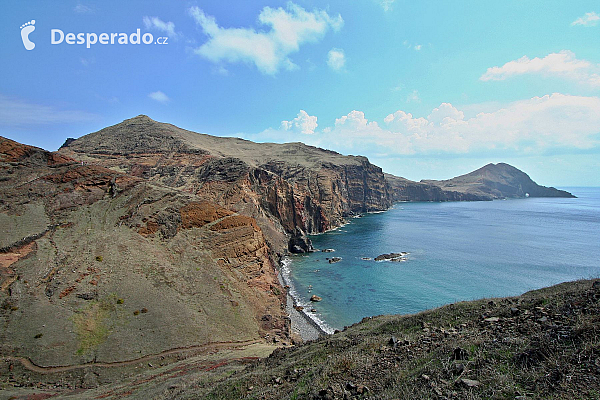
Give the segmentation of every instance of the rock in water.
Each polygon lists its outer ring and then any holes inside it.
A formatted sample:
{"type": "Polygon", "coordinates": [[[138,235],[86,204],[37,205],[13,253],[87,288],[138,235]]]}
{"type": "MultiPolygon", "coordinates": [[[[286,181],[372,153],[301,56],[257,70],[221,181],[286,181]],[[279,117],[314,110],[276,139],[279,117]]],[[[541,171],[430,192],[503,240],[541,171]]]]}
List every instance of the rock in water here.
{"type": "Polygon", "coordinates": [[[402,252],[398,253],[394,253],[384,254],[380,255],[375,258],[375,261],[392,261],[397,262],[405,260],[405,256],[409,253],[405,252],[402,252]]]}
{"type": "Polygon", "coordinates": [[[306,253],[314,251],[311,240],[304,236],[300,235],[296,235],[289,239],[288,246],[288,250],[292,253],[297,254],[306,253]]]}
{"type": "Polygon", "coordinates": [[[322,300],[322,298],[316,295],[312,295],[310,299],[310,301],[314,302],[318,302],[322,300]]]}
{"type": "Polygon", "coordinates": [[[336,263],[342,260],[342,258],[340,257],[333,257],[328,260],[329,264],[336,263]]]}

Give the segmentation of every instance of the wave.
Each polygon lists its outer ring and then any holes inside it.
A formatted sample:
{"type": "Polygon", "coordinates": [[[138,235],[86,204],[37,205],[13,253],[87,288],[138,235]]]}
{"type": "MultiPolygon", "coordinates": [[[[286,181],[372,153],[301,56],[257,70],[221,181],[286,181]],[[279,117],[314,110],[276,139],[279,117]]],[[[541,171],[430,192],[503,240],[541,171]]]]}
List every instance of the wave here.
{"type": "Polygon", "coordinates": [[[306,311],[314,307],[311,302],[298,293],[290,277],[292,261],[289,257],[286,256],[281,259],[280,266],[281,276],[284,286],[289,286],[288,293],[292,297],[294,307],[299,306],[305,307],[299,312],[308,322],[323,334],[334,334],[334,329],[330,326],[316,314],[306,311]]]}

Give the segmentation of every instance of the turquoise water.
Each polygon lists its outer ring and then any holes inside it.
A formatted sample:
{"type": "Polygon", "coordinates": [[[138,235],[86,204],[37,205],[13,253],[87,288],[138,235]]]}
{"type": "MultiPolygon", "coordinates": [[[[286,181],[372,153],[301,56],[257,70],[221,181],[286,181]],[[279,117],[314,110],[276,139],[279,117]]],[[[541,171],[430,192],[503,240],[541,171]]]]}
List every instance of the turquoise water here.
{"type": "Polygon", "coordinates": [[[310,237],[317,249],[334,248],[334,253],[317,252],[306,256],[293,256],[285,272],[299,303],[317,308],[315,317],[328,328],[338,329],[356,322],[367,316],[411,313],[453,302],[478,298],[517,295],[526,291],[581,278],[600,277],[600,188],[566,188],[578,197],[577,199],[535,198],[487,202],[425,203],[399,203],[386,212],[355,218],[338,230],[310,237]],[[360,258],[401,251],[410,252],[405,262],[377,262],[360,258]],[[310,305],[309,297],[314,294],[322,297],[323,301],[310,305]],[[343,257],[341,262],[329,264],[325,257],[343,257]]]}

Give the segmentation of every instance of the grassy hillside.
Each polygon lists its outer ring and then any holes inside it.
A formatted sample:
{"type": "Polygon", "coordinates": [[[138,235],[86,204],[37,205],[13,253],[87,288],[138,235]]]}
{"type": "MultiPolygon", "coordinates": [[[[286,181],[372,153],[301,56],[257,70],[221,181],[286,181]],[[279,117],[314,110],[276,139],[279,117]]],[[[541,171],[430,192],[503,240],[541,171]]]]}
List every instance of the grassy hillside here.
{"type": "Polygon", "coordinates": [[[519,297],[458,303],[410,316],[384,316],[369,318],[328,338],[295,348],[278,350],[274,354],[213,387],[191,384],[177,395],[181,398],[248,399],[363,398],[448,399],[452,398],[471,399],[589,399],[600,398],[600,343],[599,339],[600,317],[600,281],[578,281],[527,293],[519,297]]]}

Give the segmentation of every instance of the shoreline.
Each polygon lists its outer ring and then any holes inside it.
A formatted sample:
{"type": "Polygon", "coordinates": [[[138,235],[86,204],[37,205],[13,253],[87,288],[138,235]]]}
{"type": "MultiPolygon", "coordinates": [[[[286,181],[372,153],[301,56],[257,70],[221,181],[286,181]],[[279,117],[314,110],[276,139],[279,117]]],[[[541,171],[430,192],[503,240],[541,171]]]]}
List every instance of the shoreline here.
{"type": "MultiPolygon", "coordinates": [[[[305,310],[309,309],[310,302],[306,302],[300,304],[301,299],[289,277],[289,266],[292,260],[287,256],[282,256],[278,263],[279,268],[278,279],[282,287],[288,286],[290,288],[286,292],[286,310],[291,322],[291,330],[300,335],[303,341],[309,341],[319,339],[317,338],[328,336],[334,333],[334,329],[328,326],[325,321],[318,319],[317,316],[305,310]],[[294,308],[299,305],[305,308],[301,312],[294,308]]],[[[322,232],[311,234],[309,236],[323,234],[336,231],[350,224],[353,219],[362,217],[366,214],[375,214],[384,213],[395,207],[393,203],[388,209],[382,210],[370,211],[350,216],[340,225],[326,230],[322,232]]]]}
{"type": "Polygon", "coordinates": [[[330,336],[333,332],[332,328],[330,333],[314,319],[311,315],[304,311],[307,309],[307,305],[299,304],[300,300],[296,291],[292,283],[285,272],[292,260],[287,257],[283,257],[279,263],[279,272],[278,277],[282,286],[288,286],[286,297],[286,311],[291,321],[291,328],[295,333],[299,334],[303,341],[308,341],[315,340],[321,337],[330,336]],[[300,312],[294,308],[299,305],[306,308],[300,312]]]}

